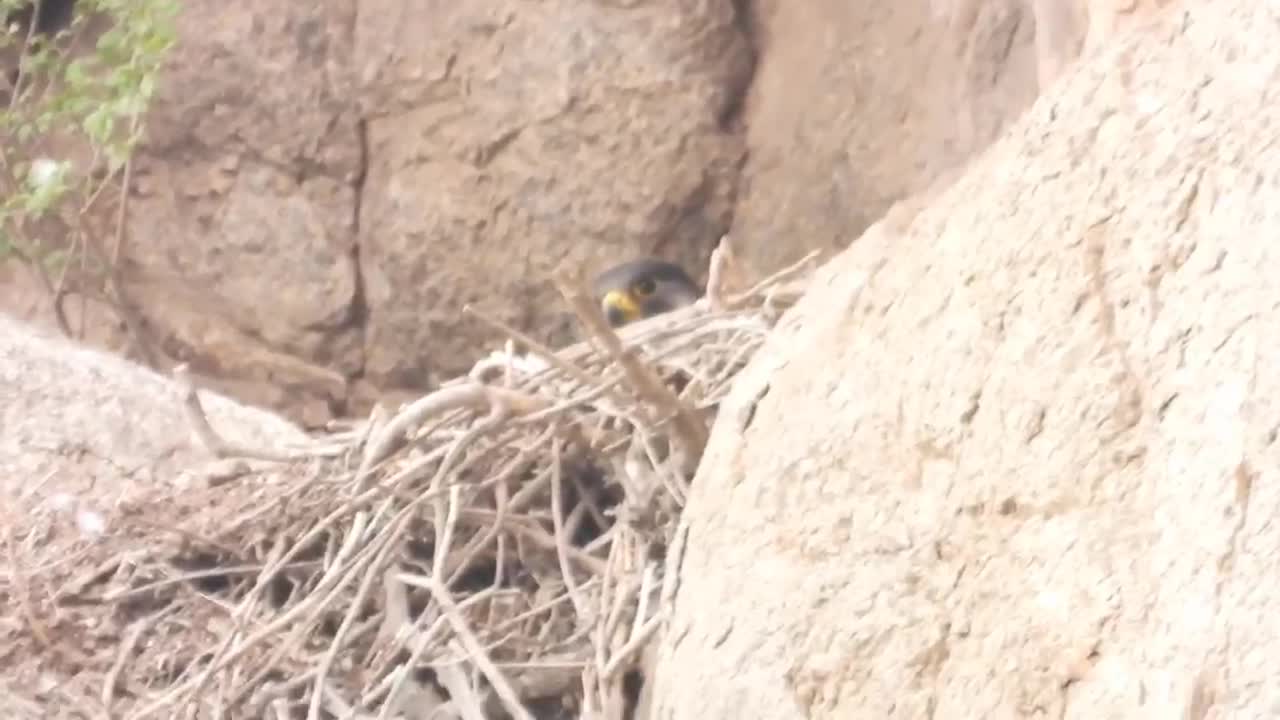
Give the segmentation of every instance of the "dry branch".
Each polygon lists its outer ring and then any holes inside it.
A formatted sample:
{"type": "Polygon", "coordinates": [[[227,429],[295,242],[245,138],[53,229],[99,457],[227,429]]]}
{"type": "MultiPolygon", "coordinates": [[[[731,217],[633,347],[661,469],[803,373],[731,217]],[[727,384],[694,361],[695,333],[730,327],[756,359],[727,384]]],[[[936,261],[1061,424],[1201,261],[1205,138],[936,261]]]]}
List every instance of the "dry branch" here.
{"type": "Polygon", "coordinates": [[[565,276],[557,277],[557,284],[562,294],[590,334],[602,344],[612,360],[622,367],[635,390],[645,400],[654,404],[661,413],[674,415],[678,435],[685,443],[686,450],[700,457],[707,440],[707,429],[704,424],[653,371],[642,363],[633,352],[623,346],[621,339],[607,324],[599,309],[586,293],[565,276]]]}

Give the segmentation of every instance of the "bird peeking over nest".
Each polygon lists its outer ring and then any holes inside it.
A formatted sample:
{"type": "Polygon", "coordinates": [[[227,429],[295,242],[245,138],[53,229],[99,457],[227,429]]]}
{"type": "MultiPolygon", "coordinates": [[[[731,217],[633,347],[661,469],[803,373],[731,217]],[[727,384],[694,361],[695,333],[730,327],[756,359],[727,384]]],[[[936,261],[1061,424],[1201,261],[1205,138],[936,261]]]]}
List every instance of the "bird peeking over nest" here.
{"type": "Polygon", "coordinates": [[[610,325],[615,328],[682,308],[694,303],[701,297],[702,291],[690,276],[678,265],[657,259],[646,258],[619,264],[599,274],[593,285],[593,290],[610,325]]]}

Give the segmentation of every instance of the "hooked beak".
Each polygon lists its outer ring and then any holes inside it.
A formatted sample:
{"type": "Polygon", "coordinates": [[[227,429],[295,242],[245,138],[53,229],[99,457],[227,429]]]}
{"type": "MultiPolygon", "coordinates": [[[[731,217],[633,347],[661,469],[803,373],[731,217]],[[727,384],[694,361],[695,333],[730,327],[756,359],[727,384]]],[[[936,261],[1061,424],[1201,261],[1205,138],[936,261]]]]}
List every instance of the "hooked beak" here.
{"type": "Polygon", "coordinates": [[[641,310],[628,293],[618,290],[614,290],[605,295],[602,301],[602,308],[610,325],[615,328],[638,319],[641,314],[641,310]]]}

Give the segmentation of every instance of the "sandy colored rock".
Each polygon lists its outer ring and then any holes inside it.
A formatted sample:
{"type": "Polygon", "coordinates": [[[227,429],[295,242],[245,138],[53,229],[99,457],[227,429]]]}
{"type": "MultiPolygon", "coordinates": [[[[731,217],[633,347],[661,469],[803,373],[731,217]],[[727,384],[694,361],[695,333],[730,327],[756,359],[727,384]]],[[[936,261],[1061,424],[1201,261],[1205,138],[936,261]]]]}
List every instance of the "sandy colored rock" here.
{"type": "Polygon", "coordinates": [[[842,249],[895,202],[928,187],[990,143],[1036,96],[1036,22],[1023,0],[936,2],[917,0],[887,4],[841,2],[837,0],[803,3],[768,0],[754,4],[752,29],[761,56],[744,111],[748,154],[735,207],[733,235],[746,259],[762,270],[775,268],[813,248],[842,249]]]}
{"type": "MultiPolygon", "coordinates": [[[[182,410],[180,390],[166,377],[107,353],[78,345],[0,314],[0,490],[11,496],[46,497],[61,492],[76,494],[98,487],[100,497],[110,496],[113,485],[123,492],[132,483],[171,482],[178,473],[213,459],[190,432],[182,410]]],[[[306,439],[291,423],[266,412],[246,407],[215,393],[200,393],[211,424],[228,440],[257,447],[306,439]]]]}
{"type": "Polygon", "coordinates": [[[813,249],[841,250],[896,202],[939,184],[948,184],[970,159],[982,151],[1048,87],[1083,55],[1105,47],[1116,34],[1141,25],[1166,3],[1159,0],[984,0],[912,1],[886,6],[829,1],[799,4],[773,1],[756,3],[749,30],[760,58],[743,113],[748,159],[743,167],[732,232],[747,259],[763,270],[777,267],[813,249]]]}
{"type": "Polygon", "coordinates": [[[1233,0],[1171,11],[1156,28],[1127,38],[1067,75],[954,186],[917,214],[910,208],[878,225],[823,271],[814,288],[743,377],[720,417],[688,507],[689,539],[674,616],[660,655],[655,696],[658,718],[1198,718],[1273,717],[1279,712],[1275,584],[1280,543],[1277,432],[1280,426],[1276,262],[1273,238],[1280,223],[1280,112],[1276,97],[1280,17],[1266,4],[1233,0]]]}
{"type": "Polygon", "coordinates": [[[354,1],[267,8],[240,3],[186,2],[179,16],[179,41],[162,81],[136,169],[136,192],[130,203],[129,291],[168,359],[187,361],[241,396],[264,405],[288,408],[316,396],[344,404],[347,379],[362,367],[361,337],[352,310],[360,299],[354,218],[364,161],[351,73],[354,1]]]}
{"type": "MultiPolygon", "coordinates": [[[[1039,87],[1043,90],[1074,65],[1082,53],[1088,55],[1106,47],[1115,36],[1145,24],[1171,3],[1167,0],[1027,0],[1027,5],[1033,14],[1036,28],[1036,64],[1039,87]]],[[[974,8],[979,6],[978,0],[958,0],[956,4],[961,7],[974,8]]]]}

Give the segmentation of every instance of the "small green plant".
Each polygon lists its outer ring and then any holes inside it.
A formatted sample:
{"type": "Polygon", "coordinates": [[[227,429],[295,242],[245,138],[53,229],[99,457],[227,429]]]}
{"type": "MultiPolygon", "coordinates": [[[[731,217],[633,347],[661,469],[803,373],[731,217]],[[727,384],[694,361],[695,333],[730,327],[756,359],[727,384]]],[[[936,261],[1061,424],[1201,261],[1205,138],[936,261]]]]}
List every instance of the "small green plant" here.
{"type": "Polygon", "coordinates": [[[62,331],[72,334],[61,304],[70,295],[99,300],[119,311],[124,303],[116,272],[125,235],[131,159],[145,131],[145,118],[156,89],[159,74],[175,39],[176,0],[77,0],[72,14],[68,0],[58,0],[70,21],[60,28],[41,27],[45,18],[56,16],[55,0],[0,0],[0,71],[0,208],[0,261],[16,257],[35,271],[51,294],[62,331]]]}

